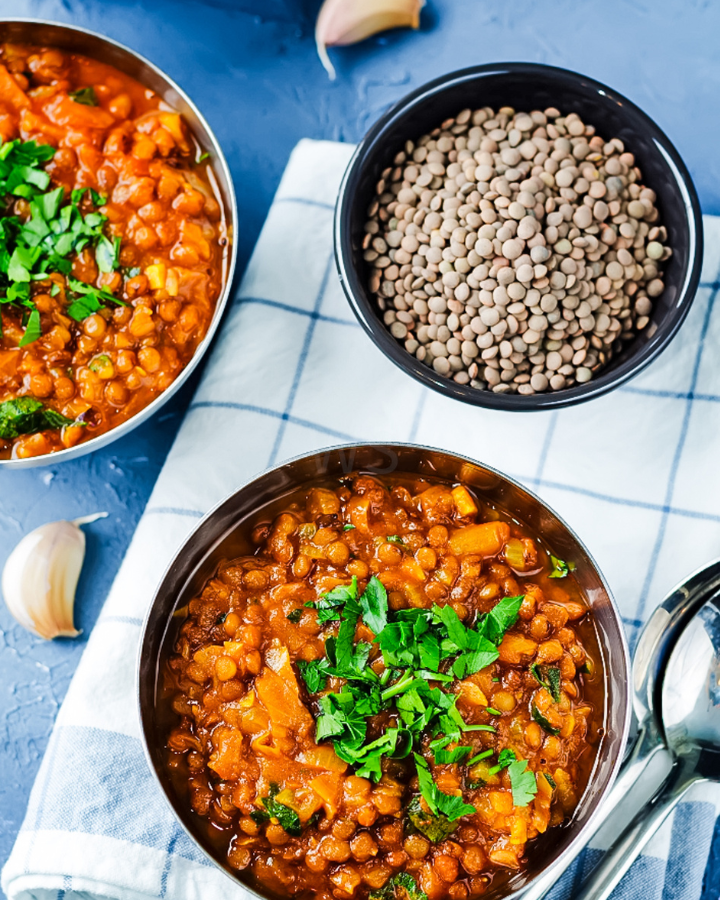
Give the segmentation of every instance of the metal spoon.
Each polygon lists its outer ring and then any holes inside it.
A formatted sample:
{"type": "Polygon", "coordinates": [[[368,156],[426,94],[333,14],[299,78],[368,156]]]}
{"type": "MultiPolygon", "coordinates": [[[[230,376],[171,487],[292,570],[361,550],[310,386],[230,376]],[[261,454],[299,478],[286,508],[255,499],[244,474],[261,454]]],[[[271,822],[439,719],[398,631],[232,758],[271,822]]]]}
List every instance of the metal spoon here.
{"type": "MultiPolygon", "coordinates": [[[[650,616],[639,637],[633,660],[633,707],[637,723],[637,736],[615,784],[596,815],[588,840],[594,835],[613,813],[621,801],[625,799],[654,758],[661,752],[668,752],[661,715],[662,693],[666,669],[677,643],[698,612],[711,597],[720,593],[720,559],[694,573],[672,590],[650,616]]],[[[523,900],[541,900],[586,847],[584,843],[571,848],[543,875],[536,880],[523,895],[523,900]]],[[[664,781],[656,790],[652,803],[658,800],[664,788],[664,781]]],[[[615,882],[620,879],[635,857],[633,855],[615,882]]],[[[600,895],[592,895],[594,900],[599,900],[600,895]]],[[[667,779],[674,773],[674,769],[668,774],[667,779]]]]}
{"type": "Polygon", "coordinates": [[[646,806],[642,807],[605,856],[574,900],[606,900],[645,845],[692,786],[703,781],[720,781],[720,593],[716,590],[682,632],[671,655],[662,679],[660,714],[666,743],[674,758],[673,767],[662,788],[646,806]]]}

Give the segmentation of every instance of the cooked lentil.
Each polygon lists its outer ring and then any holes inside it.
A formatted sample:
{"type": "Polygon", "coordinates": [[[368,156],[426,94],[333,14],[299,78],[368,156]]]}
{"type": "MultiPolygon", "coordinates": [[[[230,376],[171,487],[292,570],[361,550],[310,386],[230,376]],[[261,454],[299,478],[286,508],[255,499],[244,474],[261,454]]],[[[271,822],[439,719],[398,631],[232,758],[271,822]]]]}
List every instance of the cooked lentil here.
{"type": "Polygon", "coordinates": [[[605,141],[575,113],[564,115],[554,108],[528,113],[487,107],[473,111],[466,109],[426,135],[405,144],[382,174],[368,212],[363,249],[369,269],[369,284],[388,330],[419,360],[458,383],[502,393],[530,394],[561,390],[590,380],[615,354],[649,324],[653,299],[664,291],[662,263],[671,255],[665,227],[660,223],[655,192],[642,184],[642,174],[620,138],[605,141]]]}
{"type": "MultiPolygon", "coordinates": [[[[4,421],[14,410],[13,405],[0,407],[4,440],[0,438],[0,458],[38,456],[75,445],[110,430],[142,410],[175,380],[207,333],[223,283],[228,240],[221,206],[212,188],[212,177],[183,119],[150,90],[112,66],[58,48],[8,44],[0,46],[0,138],[6,151],[13,140],[49,145],[54,151],[44,168],[53,189],[64,188],[64,211],[70,211],[72,190],[92,189],[102,196],[96,201],[87,190],[77,205],[83,215],[105,215],[104,234],[109,243],[119,240],[119,257],[102,271],[94,247],[88,246],[68,258],[69,273],[49,268],[46,278],[32,282],[30,308],[8,302],[5,281],[1,279],[0,404],[20,399],[25,411],[46,419],[23,420],[18,436],[4,421]],[[103,290],[110,300],[96,310],[77,313],[75,283],[103,290]],[[28,308],[40,313],[35,339],[26,344],[28,308]]],[[[7,196],[3,221],[27,224],[33,211],[25,197],[7,196]]]]}
{"type": "MultiPolygon", "coordinates": [[[[187,607],[165,672],[164,696],[175,724],[167,738],[167,766],[176,791],[196,819],[197,830],[247,883],[269,895],[342,900],[360,898],[409,876],[429,899],[476,897],[526,864],[534,838],[570,816],[587,784],[602,731],[602,674],[592,618],[569,567],[549,555],[538,537],[503,511],[484,505],[468,488],[398,476],[381,480],[359,474],[282,501],[273,518],[255,522],[246,555],[224,563],[187,607]],[[346,763],[339,739],[316,739],[330,694],[348,683],[334,675],[314,683],[308,672],[322,670],[332,637],[339,657],[343,625],[333,619],[334,589],[345,593],[353,577],[359,579],[358,595],[379,579],[387,596],[387,622],[433,610],[467,628],[481,628],[488,614],[515,603],[517,617],[508,619],[493,662],[438,676],[442,696],[453,702],[469,730],[462,734],[458,761],[442,763],[433,758],[432,734],[420,731],[417,760],[384,756],[375,778],[346,763]],[[418,775],[424,765],[446,802],[471,804],[452,820],[432,816],[418,775]]],[[[389,664],[382,623],[365,665],[392,694],[400,694],[404,675],[389,664]]],[[[387,735],[398,725],[398,709],[388,707],[368,719],[368,742],[387,735]]],[[[350,640],[373,642],[372,614],[364,611],[350,640]]]]}

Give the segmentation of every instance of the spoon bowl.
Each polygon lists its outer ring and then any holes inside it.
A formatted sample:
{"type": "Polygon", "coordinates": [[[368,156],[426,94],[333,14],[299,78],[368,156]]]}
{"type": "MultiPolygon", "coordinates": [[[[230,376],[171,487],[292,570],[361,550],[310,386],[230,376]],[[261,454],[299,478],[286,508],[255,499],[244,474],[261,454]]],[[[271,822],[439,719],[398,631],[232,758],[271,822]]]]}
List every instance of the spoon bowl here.
{"type": "MultiPolygon", "coordinates": [[[[675,807],[695,784],[705,781],[720,781],[720,578],[720,562],[716,562],[692,576],[669,596],[676,598],[674,632],[679,632],[671,646],[665,646],[662,629],[656,631],[655,648],[668,650],[647,657],[663,664],[658,670],[653,664],[647,667],[648,680],[640,683],[639,702],[641,706],[647,700],[646,736],[650,735],[669,751],[673,759],[673,765],[667,779],[649,803],[639,811],[608,852],[574,900],[606,900],[644,847],[675,807]]],[[[639,646],[641,663],[647,646],[639,646]]],[[[655,629],[663,618],[662,612],[654,624],[655,629]]],[[[672,622],[666,615],[666,626],[672,622]]]]}

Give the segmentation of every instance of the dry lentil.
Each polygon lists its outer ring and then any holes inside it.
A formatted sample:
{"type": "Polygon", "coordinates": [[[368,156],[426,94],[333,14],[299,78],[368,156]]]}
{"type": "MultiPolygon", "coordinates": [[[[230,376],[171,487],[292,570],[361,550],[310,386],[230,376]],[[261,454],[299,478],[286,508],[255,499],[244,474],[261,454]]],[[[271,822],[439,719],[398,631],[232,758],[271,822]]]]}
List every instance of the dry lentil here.
{"type": "Polygon", "coordinates": [[[506,107],[463,112],[417,140],[408,141],[382,176],[367,216],[365,258],[370,268],[369,284],[392,334],[419,360],[456,382],[499,392],[541,393],[586,383],[650,321],[654,299],[664,292],[662,265],[671,254],[651,189],[644,187],[634,157],[618,138],[604,141],[575,114],[564,116],[555,108],[527,113],[506,107]]]}

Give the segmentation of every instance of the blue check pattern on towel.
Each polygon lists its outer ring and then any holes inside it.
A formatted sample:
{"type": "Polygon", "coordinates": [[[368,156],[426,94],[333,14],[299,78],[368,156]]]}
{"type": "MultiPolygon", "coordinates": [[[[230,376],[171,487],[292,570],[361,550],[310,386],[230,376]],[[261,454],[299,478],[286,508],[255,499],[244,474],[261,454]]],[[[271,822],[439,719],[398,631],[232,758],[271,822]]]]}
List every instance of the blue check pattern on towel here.
{"type": "MultiPolygon", "coordinates": [[[[359,328],[343,296],[332,261],[333,200],[352,149],[346,145],[303,141],[293,154],[244,279],[201,382],[62,706],[15,848],[3,872],[2,886],[11,900],[142,900],[167,897],[173,900],[241,900],[249,896],[206,861],[174,821],[147,768],[141,748],[135,701],[135,663],[141,624],[159,578],[181,541],[208,509],[261,470],[297,454],[344,441],[414,441],[461,452],[506,471],[539,492],[574,527],[593,550],[618,599],[631,644],[648,613],[676,582],[720,553],[720,430],[717,424],[720,407],[720,220],[705,219],[707,251],[701,289],[686,323],[670,349],[631,384],[603,398],[565,411],[522,415],[469,408],[421,387],[388,362],[359,328]]],[[[720,895],[720,871],[708,864],[713,835],[718,856],[720,795],[704,785],[679,807],[616,891],[617,900],[716,900],[720,895]]],[[[553,890],[553,900],[567,900],[602,851],[604,838],[600,837],[553,890]]]]}

